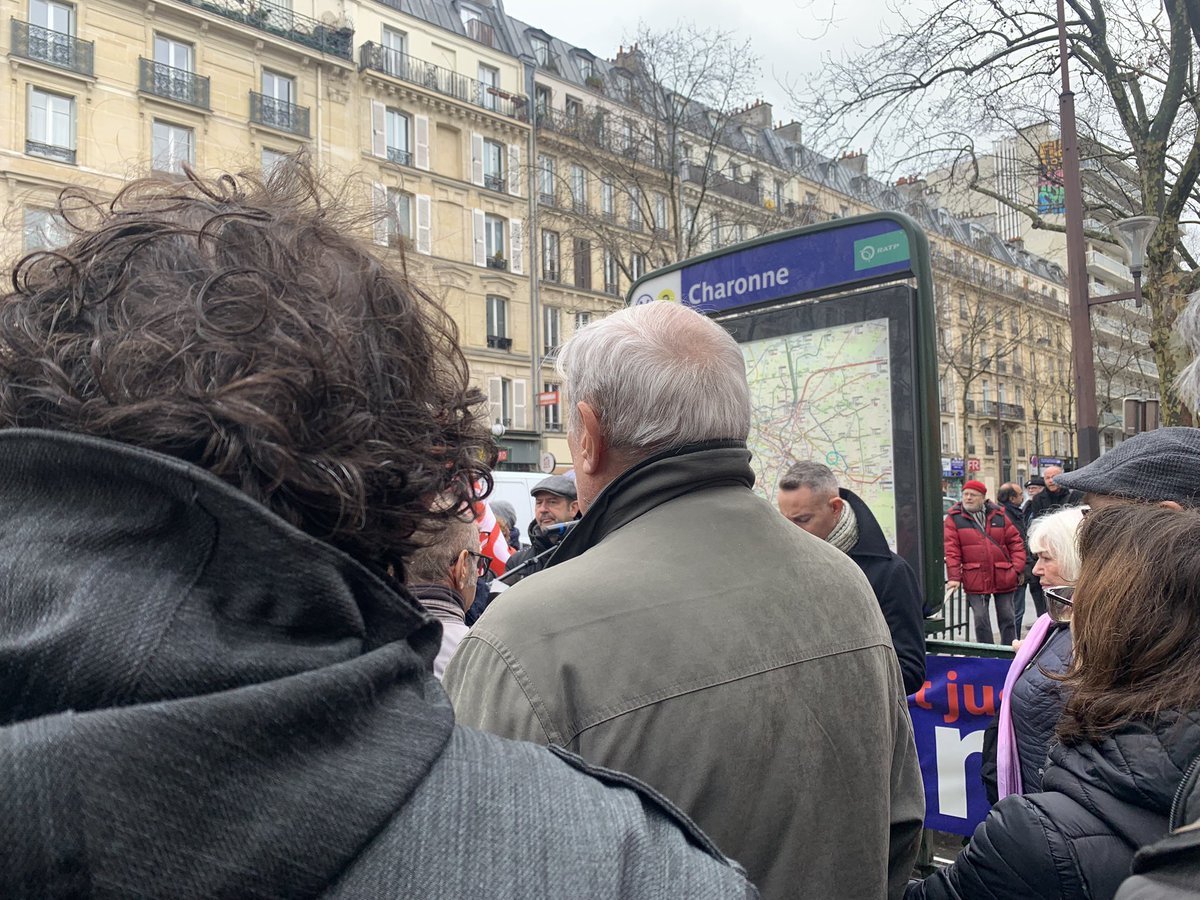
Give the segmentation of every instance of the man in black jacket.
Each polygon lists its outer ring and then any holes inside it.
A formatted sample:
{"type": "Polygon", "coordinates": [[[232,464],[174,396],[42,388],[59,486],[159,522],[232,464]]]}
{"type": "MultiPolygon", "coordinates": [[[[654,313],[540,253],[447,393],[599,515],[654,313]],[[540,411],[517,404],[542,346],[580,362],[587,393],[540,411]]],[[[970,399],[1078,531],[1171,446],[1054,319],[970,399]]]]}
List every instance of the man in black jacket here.
{"type": "Polygon", "coordinates": [[[839,488],[832,470],[819,463],[804,460],[791,466],[779,482],[777,500],[781,514],[804,530],[847,554],[863,571],[871,585],[887,623],[900,666],[906,693],[911,695],[923,685],[926,670],[923,605],[916,577],[908,563],[891,550],[876,519],[861,498],[847,489],[839,488]]]}
{"type": "Polygon", "coordinates": [[[510,557],[506,565],[506,575],[502,580],[510,586],[544,568],[552,550],[562,538],[571,525],[580,515],[576,486],[573,479],[564,475],[551,475],[536,484],[530,493],[535,502],[535,518],[529,525],[528,532],[531,544],[510,557]]]}
{"type": "Polygon", "coordinates": [[[1017,636],[1021,636],[1023,622],[1026,606],[1026,591],[1036,560],[1030,551],[1024,514],[1021,504],[1023,497],[1023,491],[1018,483],[1010,482],[1002,485],[997,493],[997,499],[1017,529],[1025,545],[1026,561],[1022,574],[1024,580],[1017,588],[1014,598],[1014,617],[1017,636]]]}

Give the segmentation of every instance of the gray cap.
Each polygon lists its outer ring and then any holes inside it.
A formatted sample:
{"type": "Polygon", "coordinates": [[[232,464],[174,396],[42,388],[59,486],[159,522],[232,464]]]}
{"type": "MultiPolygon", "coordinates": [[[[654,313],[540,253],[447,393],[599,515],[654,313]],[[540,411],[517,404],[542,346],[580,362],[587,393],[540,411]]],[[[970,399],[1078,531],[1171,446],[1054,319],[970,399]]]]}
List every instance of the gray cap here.
{"type": "Polygon", "coordinates": [[[516,513],[514,508],[511,503],[501,500],[490,502],[491,507],[498,520],[503,521],[510,529],[516,524],[516,513]]]}
{"type": "Polygon", "coordinates": [[[573,501],[577,499],[576,481],[564,475],[551,475],[536,484],[530,492],[531,496],[535,496],[539,493],[549,493],[558,495],[573,501]]]}
{"type": "Polygon", "coordinates": [[[1148,502],[1174,501],[1187,506],[1200,506],[1200,428],[1168,427],[1138,434],[1125,440],[1093,462],[1075,471],[1055,476],[1056,485],[1083,492],[1115,496],[1148,502]]]}

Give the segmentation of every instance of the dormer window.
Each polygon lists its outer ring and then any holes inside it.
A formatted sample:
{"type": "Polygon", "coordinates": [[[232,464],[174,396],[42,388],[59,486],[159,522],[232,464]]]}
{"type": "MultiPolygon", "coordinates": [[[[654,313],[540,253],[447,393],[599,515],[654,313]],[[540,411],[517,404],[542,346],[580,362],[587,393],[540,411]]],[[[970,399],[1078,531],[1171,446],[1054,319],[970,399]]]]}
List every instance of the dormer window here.
{"type": "Polygon", "coordinates": [[[545,67],[548,65],[550,58],[550,47],[549,42],[542,38],[532,35],[530,39],[533,53],[538,66],[545,67]]]}
{"type": "Polygon", "coordinates": [[[577,59],[581,75],[584,80],[590,79],[595,77],[595,61],[589,57],[579,56],[577,59]]]}

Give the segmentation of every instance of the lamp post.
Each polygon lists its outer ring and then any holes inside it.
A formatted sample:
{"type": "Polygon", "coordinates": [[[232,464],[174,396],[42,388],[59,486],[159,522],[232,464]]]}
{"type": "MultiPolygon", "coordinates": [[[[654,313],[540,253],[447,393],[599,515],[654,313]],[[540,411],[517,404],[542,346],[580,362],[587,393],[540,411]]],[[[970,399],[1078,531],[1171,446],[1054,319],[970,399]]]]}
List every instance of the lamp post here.
{"type": "Polygon", "coordinates": [[[1061,72],[1060,113],[1067,249],[1068,292],[1077,415],[1077,464],[1085,465],[1099,457],[1099,436],[1090,312],[1092,306],[1134,298],[1137,307],[1142,306],[1141,277],[1146,247],[1159,219],[1152,216],[1138,216],[1120,220],[1112,224],[1114,235],[1130,254],[1130,267],[1134,283],[1133,291],[1089,298],[1086,265],[1086,248],[1083,226],[1082,182],[1073,93],[1070,86],[1064,0],[1057,0],[1057,19],[1061,72]]]}

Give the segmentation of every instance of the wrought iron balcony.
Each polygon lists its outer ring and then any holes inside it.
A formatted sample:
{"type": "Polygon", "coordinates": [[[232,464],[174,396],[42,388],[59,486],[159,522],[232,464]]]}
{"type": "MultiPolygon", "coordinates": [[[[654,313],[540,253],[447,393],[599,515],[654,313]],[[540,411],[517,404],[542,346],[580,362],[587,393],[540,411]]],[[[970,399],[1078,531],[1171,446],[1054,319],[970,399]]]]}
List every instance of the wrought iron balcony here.
{"type": "Polygon", "coordinates": [[[25,141],[25,154],[41,157],[74,165],[76,161],[76,149],[29,140],[25,141]]]}
{"type": "Polygon", "coordinates": [[[559,282],[561,277],[560,269],[557,263],[547,261],[543,266],[542,280],[552,282],[559,282]]]}
{"type": "Polygon", "coordinates": [[[983,401],[981,405],[981,413],[984,417],[995,418],[998,413],[1001,418],[1021,421],[1025,420],[1026,414],[1023,406],[1009,403],[998,403],[994,401],[983,401]]]}
{"type": "Polygon", "coordinates": [[[203,109],[208,109],[210,105],[210,78],[191,71],[177,68],[145,58],[139,58],[139,89],[143,92],[188,104],[203,109]]]}
{"type": "Polygon", "coordinates": [[[359,48],[359,69],[376,71],[511,118],[525,118],[526,98],[503,91],[488,84],[390,48],[368,41],[359,48]]]}
{"type": "Polygon", "coordinates": [[[493,349],[510,350],[512,345],[512,339],[504,336],[488,334],[487,337],[487,346],[493,349]]]}
{"type": "Polygon", "coordinates": [[[405,166],[412,166],[412,153],[407,149],[391,146],[387,146],[387,157],[389,161],[405,166]]]}
{"type": "Polygon", "coordinates": [[[484,186],[488,189],[499,192],[504,192],[506,189],[506,180],[502,175],[492,174],[484,174],[484,186]]]}
{"type": "Polygon", "coordinates": [[[256,92],[250,91],[250,120],[255,123],[304,137],[309,136],[309,109],[256,92]]]}
{"type": "Polygon", "coordinates": [[[353,59],[353,28],[348,25],[334,26],[265,0],[179,0],[184,3],[324,53],[348,59],[353,59]]]}
{"type": "Polygon", "coordinates": [[[500,270],[507,270],[508,266],[508,260],[499,254],[487,257],[486,263],[487,267],[500,270]]]}
{"type": "Polygon", "coordinates": [[[94,74],[94,42],[81,40],[70,34],[55,31],[13,18],[11,22],[12,52],[16,56],[49,64],[59,68],[90,76],[94,74]]]}

